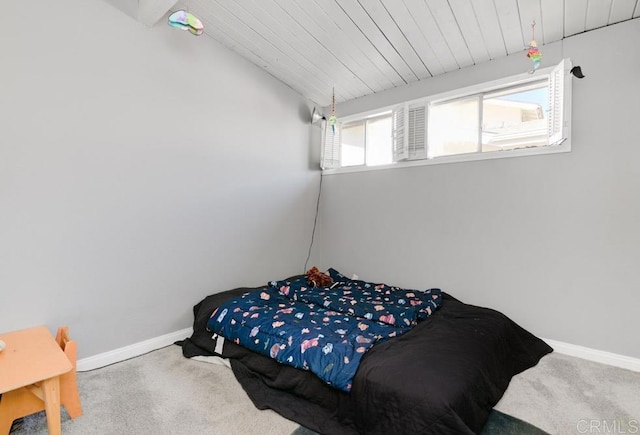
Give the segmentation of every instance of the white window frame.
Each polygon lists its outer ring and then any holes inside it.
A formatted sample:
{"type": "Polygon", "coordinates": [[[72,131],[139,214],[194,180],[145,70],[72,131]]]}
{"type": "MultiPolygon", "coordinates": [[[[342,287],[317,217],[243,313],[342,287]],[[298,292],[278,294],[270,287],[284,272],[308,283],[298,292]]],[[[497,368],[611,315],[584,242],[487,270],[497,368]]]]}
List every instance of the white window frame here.
{"type": "MultiPolygon", "coordinates": [[[[469,153],[428,158],[425,153],[421,155],[418,143],[418,152],[411,158],[408,146],[409,136],[409,127],[403,123],[401,128],[391,138],[395,163],[385,165],[340,167],[339,161],[336,166],[327,165],[324,158],[327,149],[336,149],[327,146],[327,131],[329,127],[325,125],[322,141],[323,145],[322,162],[323,174],[332,174],[401,168],[482,160],[571,152],[571,81],[569,72],[571,68],[571,59],[563,59],[558,65],[538,70],[535,74],[525,73],[446,92],[356,114],[345,117],[336,124],[336,133],[338,133],[341,125],[372,117],[383,112],[392,111],[392,118],[398,114],[406,121],[410,109],[422,106],[426,108],[426,126],[428,130],[428,109],[430,104],[466,97],[480,93],[488,93],[505,87],[522,85],[548,77],[550,81],[549,92],[550,107],[562,107],[562,111],[550,110],[550,139],[551,145],[498,151],[469,153]]],[[[340,143],[338,141],[338,156],[340,143]]],[[[425,130],[425,140],[427,135],[425,130]]]]}
{"type": "MultiPolygon", "coordinates": [[[[363,168],[361,167],[374,168],[388,165],[365,166],[367,165],[341,166],[341,156],[342,158],[341,148],[342,130],[343,126],[347,127],[354,124],[363,123],[366,130],[366,122],[370,120],[384,117],[386,115],[392,116],[392,112],[390,108],[377,109],[341,118],[334,124],[335,132],[331,130],[331,127],[326,120],[322,129],[321,167],[324,171],[333,170],[343,171],[352,168],[363,168]]],[[[365,137],[365,163],[366,161],[366,135],[365,137]]]]}

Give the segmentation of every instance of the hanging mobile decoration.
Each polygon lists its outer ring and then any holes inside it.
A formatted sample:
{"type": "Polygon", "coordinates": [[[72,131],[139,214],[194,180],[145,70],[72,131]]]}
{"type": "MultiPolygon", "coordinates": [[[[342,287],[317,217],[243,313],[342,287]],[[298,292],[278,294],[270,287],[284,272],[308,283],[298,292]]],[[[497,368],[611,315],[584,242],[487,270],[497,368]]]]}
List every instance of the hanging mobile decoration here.
{"type": "Polygon", "coordinates": [[[201,21],[192,14],[184,10],[178,10],[170,15],[168,20],[168,24],[172,26],[183,30],[187,30],[194,35],[199,36],[203,34],[204,27],[201,21]]]}
{"type": "Polygon", "coordinates": [[[335,125],[337,121],[337,118],[335,112],[335,89],[334,87],[332,93],[331,114],[328,120],[329,124],[331,127],[332,133],[335,134],[335,125]]]}
{"type": "Polygon", "coordinates": [[[527,52],[527,56],[533,61],[533,69],[528,73],[532,74],[538,69],[541,63],[542,54],[539,49],[537,43],[535,39],[535,20],[531,24],[532,30],[532,39],[529,44],[527,52]]]}

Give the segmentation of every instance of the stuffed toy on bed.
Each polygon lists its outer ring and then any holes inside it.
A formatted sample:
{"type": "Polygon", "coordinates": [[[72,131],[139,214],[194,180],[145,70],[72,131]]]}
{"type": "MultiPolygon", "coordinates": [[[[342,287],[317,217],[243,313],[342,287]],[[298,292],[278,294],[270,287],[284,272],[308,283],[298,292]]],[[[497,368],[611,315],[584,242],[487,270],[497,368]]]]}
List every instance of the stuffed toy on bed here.
{"type": "Polygon", "coordinates": [[[322,272],[315,266],[306,272],[307,280],[307,284],[312,287],[325,287],[329,286],[333,283],[333,279],[328,275],[322,272]]]}

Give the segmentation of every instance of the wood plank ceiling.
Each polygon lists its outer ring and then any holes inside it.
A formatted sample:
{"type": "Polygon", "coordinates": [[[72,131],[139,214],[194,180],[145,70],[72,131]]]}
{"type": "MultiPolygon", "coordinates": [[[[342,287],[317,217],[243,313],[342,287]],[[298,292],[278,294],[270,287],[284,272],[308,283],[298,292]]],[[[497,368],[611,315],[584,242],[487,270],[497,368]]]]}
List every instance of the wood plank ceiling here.
{"type": "Polygon", "coordinates": [[[337,102],[345,101],[508,55],[524,51],[532,38],[532,23],[535,22],[535,38],[540,46],[586,31],[640,17],[640,0],[180,0],[172,10],[187,9],[203,21],[206,34],[265,70],[320,106],[329,106],[334,87],[337,102]]]}

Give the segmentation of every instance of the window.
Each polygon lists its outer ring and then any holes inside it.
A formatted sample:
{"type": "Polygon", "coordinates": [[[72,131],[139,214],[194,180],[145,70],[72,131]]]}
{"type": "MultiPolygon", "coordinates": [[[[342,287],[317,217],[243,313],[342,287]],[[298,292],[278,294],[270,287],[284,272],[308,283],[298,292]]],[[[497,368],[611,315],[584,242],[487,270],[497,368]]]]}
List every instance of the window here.
{"type": "Polygon", "coordinates": [[[331,167],[372,166],[388,164],[392,163],[391,141],[392,119],[391,111],[385,111],[350,122],[345,122],[333,127],[326,125],[325,132],[324,168],[331,167]]]}
{"type": "Polygon", "coordinates": [[[569,60],[563,60],[558,66],[538,71],[535,75],[525,74],[448,93],[407,102],[369,116],[352,116],[335,125],[335,132],[328,125],[325,131],[322,169],[383,167],[423,164],[569,151],[570,81],[566,79],[570,66],[569,60]]]}
{"type": "Polygon", "coordinates": [[[549,84],[547,79],[532,82],[477,94],[457,99],[431,103],[429,110],[429,122],[431,126],[429,133],[429,158],[434,157],[479,152],[489,152],[549,145],[548,125],[549,105],[549,84]]]}

